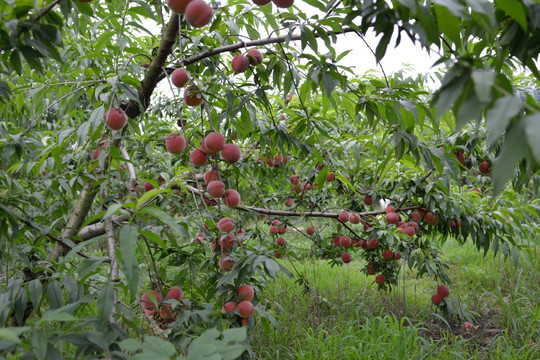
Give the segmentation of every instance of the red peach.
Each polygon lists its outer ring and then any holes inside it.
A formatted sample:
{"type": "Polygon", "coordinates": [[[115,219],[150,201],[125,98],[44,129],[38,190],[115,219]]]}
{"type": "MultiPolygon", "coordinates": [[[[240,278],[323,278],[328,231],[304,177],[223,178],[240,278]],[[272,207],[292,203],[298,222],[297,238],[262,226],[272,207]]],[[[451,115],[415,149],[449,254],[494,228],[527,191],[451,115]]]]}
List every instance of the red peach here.
{"type": "Polygon", "coordinates": [[[115,130],[119,130],[121,129],[127,124],[128,118],[125,112],[121,109],[111,108],[105,114],[104,119],[106,124],[110,129],[115,130]]]}
{"type": "Polygon", "coordinates": [[[241,151],[239,147],[237,145],[233,144],[225,144],[221,151],[221,155],[224,161],[230,164],[236,163],[240,158],[241,156],[241,151]]]}
{"type": "Polygon", "coordinates": [[[186,146],[186,139],[181,135],[177,133],[171,133],[167,138],[165,143],[166,149],[169,153],[175,154],[179,154],[183,152],[186,146]]]}
{"type": "Polygon", "coordinates": [[[259,6],[263,6],[269,3],[270,3],[271,0],[253,0],[253,3],[259,6]]]}
{"type": "Polygon", "coordinates": [[[311,236],[312,235],[315,233],[315,229],[311,226],[306,229],[306,233],[311,236]]]}
{"type": "Polygon", "coordinates": [[[190,86],[185,89],[184,94],[184,102],[189,106],[197,106],[201,104],[204,98],[203,97],[198,88],[198,87],[194,86],[190,86]]]}
{"type": "Polygon", "coordinates": [[[395,213],[395,209],[396,210],[394,206],[390,205],[386,207],[385,211],[387,214],[390,213],[395,213]]]}
{"type": "Polygon", "coordinates": [[[178,300],[182,299],[184,296],[184,294],[181,288],[176,286],[170,288],[166,295],[166,298],[170,298],[178,300]]]}
{"type": "Polygon", "coordinates": [[[341,254],[341,259],[343,262],[344,263],[350,263],[352,259],[351,255],[348,253],[346,252],[341,254]]]}
{"type": "Polygon", "coordinates": [[[161,303],[163,299],[162,295],[158,292],[154,290],[150,290],[150,291],[145,292],[141,298],[141,305],[144,309],[155,310],[156,308],[149,294],[149,292],[153,294],[158,305],[159,304],[161,303]]]}
{"type": "Polygon", "coordinates": [[[414,236],[415,232],[415,231],[414,227],[408,226],[406,228],[405,226],[404,233],[407,235],[411,237],[414,236]]]}
{"type": "Polygon", "coordinates": [[[145,182],[143,186],[143,187],[145,191],[149,191],[153,189],[154,189],[154,187],[151,183],[147,182],[145,182]]]}
{"type": "Polygon", "coordinates": [[[212,153],[216,153],[222,150],[225,144],[225,139],[223,135],[221,133],[217,132],[211,132],[205,137],[204,142],[205,148],[207,149],[212,153]]]}
{"type": "Polygon", "coordinates": [[[327,174],[326,180],[327,182],[331,182],[335,179],[335,175],[332,173],[328,173],[330,174],[327,174]]]}
{"type": "Polygon", "coordinates": [[[167,0],[167,4],[170,9],[175,12],[180,14],[184,14],[186,7],[192,0],[167,0]]]}
{"type": "Polygon", "coordinates": [[[386,281],[386,277],[382,274],[380,274],[376,276],[375,281],[377,284],[381,285],[385,283],[386,281]]]}
{"type": "Polygon", "coordinates": [[[207,184],[212,182],[218,180],[218,172],[214,170],[209,170],[204,176],[204,180],[207,184]]]}
{"type": "Polygon", "coordinates": [[[232,260],[226,260],[224,259],[228,256],[226,255],[222,255],[224,256],[220,257],[218,264],[220,268],[226,271],[230,271],[234,265],[234,261],[232,260]]]}
{"type": "Polygon", "coordinates": [[[235,311],[237,307],[237,303],[235,302],[229,302],[225,304],[224,304],[221,310],[223,314],[227,314],[226,313],[235,311]]]}
{"type": "Polygon", "coordinates": [[[456,229],[460,227],[461,225],[461,220],[459,219],[454,218],[452,219],[451,219],[449,224],[451,228],[456,229]]]}
{"type": "Polygon", "coordinates": [[[233,220],[231,218],[225,217],[227,218],[222,218],[218,223],[218,229],[223,232],[228,233],[232,232],[235,228],[235,224],[233,220]]]}
{"type": "Polygon", "coordinates": [[[272,1],[277,7],[282,8],[287,8],[291,6],[294,2],[294,0],[272,0],[272,1]]]}
{"type": "Polygon", "coordinates": [[[197,167],[198,167],[202,166],[206,164],[208,159],[205,153],[201,150],[197,148],[193,150],[190,154],[190,159],[193,165],[197,167]]]}
{"type": "Polygon", "coordinates": [[[219,198],[223,196],[225,192],[225,184],[221,181],[216,180],[209,183],[207,187],[207,191],[209,195],[215,198],[219,198]]]}
{"type": "Polygon", "coordinates": [[[450,292],[449,293],[449,289],[447,285],[442,284],[438,286],[437,290],[437,294],[443,298],[449,296],[450,292]]]}
{"type": "Polygon", "coordinates": [[[295,201],[291,198],[287,198],[286,202],[285,200],[285,204],[288,208],[289,207],[293,206],[294,202],[295,201]]]}
{"type": "Polygon", "coordinates": [[[170,78],[173,85],[177,87],[184,87],[187,82],[188,82],[189,78],[189,76],[186,70],[182,68],[176,68],[172,73],[170,78]]]}
{"type": "Polygon", "coordinates": [[[237,54],[237,56],[236,54],[232,60],[231,65],[231,66],[235,73],[241,73],[246,71],[249,67],[250,63],[250,59],[246,56],[241,54],[237,54]]]}
{"type": "Polygon", "coordinates": [[[341,222],[345,222],[349,221],[350,215],[347,211],[343,211],[339,213],[338,217],[341,222]]]}
{"type": "Polygon", "coordinates": [[[340,246],[347,248],[351,247],[352,243],[351,238],[345,235],[341,237],[340,238],[340,246]]]}
{"type": "Polygon", "coordinates": [[[364,204],[370,206],[368,205],[372,205],[373,201],[372,197],[368,195],[364,196],[363,200],[364,204]]]}
{"type": "Polygon", "coordinates": [[[391,213],[387,213],[386,218],[387,223],[390,224],[399,224],[397,223],[401,220],[400,219],[399,215],[393,212],[389,212],[391,213]]]}
{"type": "Polygon", "coordinates": [[[394,258],[396,260],[400,260],[402,257],[401,251],[400,253],[399,251],[395,253],[394,258]]]}
{"type": "Polygon", "coordinates": [[[282,246],[285,245],[285,239],[283,237],[279,237],[278,239],[277,237],[276,243],[278,246],[282,246]]]}
{"type": "Polygon", "coordinates": [[[433,296],[432,294],[431,300],[434,305],[438,306],[443,300],[443,299],[440,295],[436,294],[434,294],[433,296]]]}
{"type": "Polygon", "coordinates": [[[352,213],[351,215],[350,213],[350,217],[349,219],[352,224],[356,224],[360,223],[361,219],[360,215],[356,213],[352,213]]]}
{"type": "Polygon", "coordinates": [[[237,291],[238,293],[238,297],[240,301],[252,301],[254,297],[254,289],[250,285],[244,284],[240,286],[239,286],[237,291]]]}
{"type": "Polygon", "coordinates": [[[247,318],[254,314],[255,310],[255,309],[254,305],[249,301],[246,300],[239,302],[237,307],[239,315],[243,318],[247,318]]]}
{"type": "Polygon", "coordinates": [[[279,231],[278,227],[276,226],[271,226],[270,229],[270,233],[274,235],[277,235],[279,231]]]}
{"type": "Polygon", "coordinates": [[[387,260],[389,260],[393,258],[395,254],[393,253],[395,252],[390,249],[387,249],[383,251],[383,258],[387,260]]]}
{"type": "Polygon", "coordinates": [[[491,170],[491,166],[490,162],[486,161],[484,161],[479,164],[479,170],[482,174],[486,175],[490,174],[491,170]]]}
{"type": "Polygon", "coordinates": [[[226,190],[223,196],[224,201],[225,205],[231,208],[235,208],[240,204],[241,200],[240,195],[236,190],[232,189],[227,189],[229,190],[226,190]]]}
{"type": "Polygon", "coordinates": [[[249,59],[249,61],[250,65],[255,66],[262,64],[263,60],[263,56],[261,52],[257,49],[250,49],[247,54],[247,56],[249,59]]]}
{"type": "Polygon", "coordinates": [[[198,28],[204,27],[206,25],[210,22],[212,14],[212,8],[202,0],[193,0],[185,7],[185,18],[193,27],[198,28]]]}

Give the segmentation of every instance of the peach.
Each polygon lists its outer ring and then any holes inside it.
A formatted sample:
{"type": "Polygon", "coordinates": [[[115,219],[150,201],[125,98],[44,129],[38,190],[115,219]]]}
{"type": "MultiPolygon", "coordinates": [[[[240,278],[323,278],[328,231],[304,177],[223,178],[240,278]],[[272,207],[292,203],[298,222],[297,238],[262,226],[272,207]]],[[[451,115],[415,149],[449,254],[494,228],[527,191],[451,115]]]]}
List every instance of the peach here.
{"type": "Polygon", "coordinates": [[[209,170],[204,176],[204,180],[207,184],[212,182],[218,180],[218,172],[215,170],[209,170]]]}
{"type": "Polygon", "coordinates": [[[411,237],[414,236],[415,232],[416,232],[414,228],[415,227],[410,226],[406,226],[404,229],[404,233],[409,236],[411,237]]]}
{"type": "Polygon", "coordinates": [[[400,216],[397,214],[393,212],[389,212],[391,213],[387,213],[386,218],[387,223],[390,224],[398,224],[398,223],[400,220],[400,216]]]}
{"type": "Polygon", "coordinates": [[[460,227],[461,225],[461,220],[459,219],[454,218],[450,220],[449,224],[451,228],[456,229],[460,227]]]}
{"type": "Polygon", "coordinates": [[[367,245],[368,249],[375,249],[379,246],[379,242],[378,239],[373,239],[369,241],[368,240],[367,245]]]}
{"type": "Polygon", "coordinates": [[[351,238],[345,235],[341,237],[340,238],[340,246],[347,248],[351,247],[352,243],[351,238]]]}
{"type": "Polygon", "coordinates": [[[212,15],[212,8],[202,0],[191,0],[185,9],[185,18],[192,26],[196,28],[200,28],[206,26],[210,22],[212,15]]]}
{"type": "Polygon", "coordinates": [[[204,139],[204,145],[206,149],[212,153],[216,153],[222,150],[225,144],[225,139],[223,135],[221,133],[217,132],[210,132],[204,139]]]}
{"type": "Polygon", "coordinates": [[[217,226],[219,230],[223,232],[228,233],[232,232],[235,228],[235,224],[231,218],[225,217],[227,218],[223,218],[219,221],[217,226]]]}
{"type": "Polygon", "coordinates": [[[92,150],[91,154],[93,159],[97,159],[99,158],[100,150],[101,149],[95,149],[97,150],[92,150]]]}
{"type": "Polygon", "coordinates": [[[225,184],[221,181],[217,180],[210,183],[209,183],[207,187],[207,191],[209,195],[215,198],[219,198],[223,196],[225,192],[225,184]]]}
{"type": "Polygon", "coordinates": [[[238,55],[235,55],[231,62],[231,66],[233,70],[236,73],[241,73],[246,71],[249,67],[250,63],[250,59],[246,56],[241,54],[236,54],[238,55]]]}
{"type": "Polygon", "coordinates": [[[106,112],[104,116],[104,120],[106,124],[110,129],[115,130],[119,130],[123,128],[127,123],[128,119],[126,113],[121,109],[111,108],[106,112]]]}
{"type": "Polygon", "coordinates": [[[369,268],[368,266],[367,273],[370,275],[374,275],[376,273],[376,269],[370,266],[369,268]]]}
{"type": "Polygon", "coordinates": [[[237,145],[233,144],[225,144],[222,149],[221,152],[222,159],[226,162],[230,164],[236,163],[240,158],[241,156],[241,151],[239,147],[237,145]]]}
{"type": "Polygon", "coordinates": [[[220,242],[220,245],[223,250],[227,252],[233,248],[235,243],[235,239],[234,235],[228,235],[222,238],[220,242]]]}
{"type": "Polygon", "coordinates": [[[394,206],[390,205],[386,207],[385,211],[387,214],[391,213],[395,213],[396,210],[394,206]]]}
{"type": "Polygon", "coordinates": [[[350,218],[349,219],[352,224],[356,224],[360,223],[361,219],[359,214],[355,213],[351,213],[353,214],[350,214],[350,218]]]}
{"type": "Polygon", "coordinates": [[[479,164],[479,170],[482,174],[486,175],[490,174],[491,170],[491,166],[490,162],[486,161],[484,161],[479,164]]]}
{"type": "Polygon", "coordinates": [[[386,282],[386,278],[385,275],[381,274],[380,274],[376,276],[375,281],[377,284],[381,285],[385,283],[386,282]]]}
{"type": "Polygon", "coordinates": [[[259,6],[263,6],[269,3],[270,3],[271,0],[253,0],[253,3],[259,6]]]}
{"type": "Polygon", "coordinates": [[[224,305],[221,310],[223,314],[227,314],[226,313],[235,311],[237,307],[237,303],[235,302],[229,302],[225,304],[224,305]]]}
{"type": "Polygon", "coordinates": [[[237,307],[239,315],[243,318],[247,318],[254,314],[255,310],[255,309],[254,305],[249,301],[245,300],[240,302],[239,303],[237,307]]]}
{"type": "Polygon", "coordinates": [[[283,237],[279,237],[276,241],[276,243],[278,246],[282,246],[285,245],[285,239],[283,237]]]}
{"type": "Polygon", "coordinates": [[[439,220],[437,216],[431,212],[427,212],[424,216],[424,220],[429,224],[433,226],[437,225],[439,220]]]}
{"type": "Polygon", "coordinates": [[[387,260],[389,260],[393,258],[394,256],[394,251],[391,250],[391,249],[387,249],[383,251],[383,258],[387,260]]]}
{"type": "Polygon", "coordinates": [[[282,254],[278,252],[277,252],[274,254],[275,258],[281,258],[282,256],[282,254]]]}
{"type": "Polygon", "coordinates": [[[183,15],[187,6],[192,0],[167,0],[167,4],[170,9],[175,12],[183,15]]]}
{"type": "Polygon", "coordinates": [[[189,106],[197,106],[201,104],[204,98],[203,97],[198,88],[198,87],[194,86],[190,86],[185,89],[184,94],[184,102],[189,106]]]}
{"type": "Polygon", "coordinates": [[[272,1],[277,7],[282,8],[287,8],[293,5],[294,1],[295,0],[272,0],[272,1]]]}
{"type": "Polygon", "coordinates": [[[250,49],[247,54],[247,56],[249,60],[249,64],[252,66],[256,66],[262,64],[263,60],[263,56],[261,52],[257,49],[250,49]]]}
{"type": "Polygon", "coordinates": [[[285,205],[288,207],[292,207],[294,203],[294,200],[291,198],[287,198],[286,202],[285,200],[285,205]]]}
{"type": "Polygon", "coordinates": [[[351,255],[348,253],[346,252],[341,254],[341,259],[343,262],[344,263],[350,263],[352,259],[351,255]]]}
{"type": "Polygon", "coordinates": [[[250,285],[244,284],[238,287],[238,297],[240,301],[252,301],[254,297],[254,290],[250,285]]]}
{"type": "Polygon", "coordinates": [[[336,246],[340,246],[340,236],[335,236],[333,239],[333,245],[336,246]]]}
{"type": "Polygon", "coordinates": [[[333,173],[329,173],[328,175],[327,173],[326,180],[327,182],[331,182],[335,179],[335,175],[333,173]]]}
{"type": "Polygon", "coordinates": [[[278,229],[278,233],[281,234],[285,234],[287,231],[285,227],[284,226],[280,226],[278,229]]]}
{"type": "Polygon", "coordinates": [[[291,174],[290,179],[291,184],[296,185],[298,185],[300,181],[299,177],[296,175],[292,175],[291,174]]]}
{"type": "Polygon", "coordinates": [[[276,226],[271,226],[270,229],[270,233],[274,235],[277,235],[279,231],[278,227],[276,226]]]}
{"type": "Polygon", "coordinates": [[[449,289],[447,285],[442,284],[438,286],[437,290],[437,294],[443,298],[449,296],[450,292],[449,293],[449,289]]]}
{"type": "Polygon", "coordinates": [[[180,88],[185,86],[189,79],[189,76],[186,70],[182,68],[178,68],[173,71],[170,78],[173,85],[180,88]]]}
{"type": "Polygon", "coordinates": [[[197,167],[198,167],[202,166],[206,164],[208,159],[205,153],[201,150],[197,148],[193,150],[190,154],[190,159],[193,165],[197,167]]]}
{"type": "Polygon", "coordinates": [[[218,264],[220,268],[226,271],[230,271],[234,265],[235,262],[232,260],[226,260],[227,255],[224,255],[219,259],[218,264]]]}
{"type": "Polygon", "coordinates": [[[350,215],[347,211],[343,211],[339,213],[338,217],[341,222],[345,222],[349,221],[350,215]]]}
{"type": "Polygon", "coordinates": [[[394,258],[396,260],[400,260],[402,257],[401,251],[400,253],[399,251],[395,253],[394,258]]]}
{"type": "Polygon", "coordinates": [[[232,189],[227,189],[224,193],[223,197],[225,205],[231,208],[235,208],[240,204],[241,200],[240,195],[236,190],[232,189]]]}
{"type": "Polygon", "coordinates": [[[420,220],[422,216],[420,212],[417,210],[416,210],[411,213],[411,215],[412,219],[416,222],[420,220]]]}
{"type": "Polygon", "coordinates": [[[143,187],[145,191],[149,191],[155,188],[150,182],[145,182],[143,186],[143,187]]]}
{"type": "Polygon", "coordinates": [[[176,311],[173,312],[173,309],[171,304],[166,303],[166,304],[161,305],[159,311],[160,317],[165,320],[173,320],[176,316],[176,311]]]}
{"type": "Polygon", "coordinates": [[[309,235],[313,235],[315,233],[315,229],[311,226],[306,229],[306,233],[309,235]]]}
{"type": "Polygon", "coordinates": [[[166,150],[170,153],[175,154],[179,154],[183,152],[186,146],[186,139],[181,135],[177,133],[172,133],[168,135],[168,136],[165,143],[166,150]]]}
{"type": "Polygon", "coordinates": [[[155,310],[156,308],[149,294],[152,293],[154,296],[157,303],[158,304],[162,303],[163,298],[162,296],[159,292],[152,290],[145,292],[141,298],[141,305],[144,309],[155,310]]]}
{"type": "Polygon", "coordinates": [[[407,224],[407,226],[413,227],[416,233],[419,229],[419,228],[418,224],[414,221],[409,221],[407,224]]]}
{"type": "Polygon", "coordinates": [[[184,294],[181,288],[176,286],[170,288],[166,295],[166,298],[170,298],[178,300],[182,299],[184,296],[184,294]]]}
{"type": "Polygon", "coordinates": [[[364,204],[370,206],[368,205],[372,205],[373,201],[372,197],[368,195],[364,196],[363,200],[364,204]]]}
{"type": "Polygon", "coordinates": [[[433,296],[432,294],[431,300],[434,305],[438,306],[443,300],[443,299],[440,295],[436,294],[434,294],[433,296]]]}
{"type": "Polygon", "coordinates": [[[277,226],[281,223],[280,222],[278,219],[276,219],[272,221],[272,225],[277,226]]]}

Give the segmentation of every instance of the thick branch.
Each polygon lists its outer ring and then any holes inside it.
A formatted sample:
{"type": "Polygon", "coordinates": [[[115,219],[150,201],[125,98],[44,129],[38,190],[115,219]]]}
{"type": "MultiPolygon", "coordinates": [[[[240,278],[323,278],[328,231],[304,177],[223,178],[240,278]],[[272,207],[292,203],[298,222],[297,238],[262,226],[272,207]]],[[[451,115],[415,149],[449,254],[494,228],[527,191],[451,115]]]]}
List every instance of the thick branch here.
{"type": "MultiPolygon", "coordinates": [[[[160,44],[155,57],[153,59],[138,90],[140,102],[145,109],[149,106],[152,93],[160,80],[161,80],[160,76],[163,72],[163,68],[167,58],[172,52],[173,45],[175,43],[179,28],[179,15],[173,14],[162,37],[160,44]]],[[[125,111],[130,118],[135,118],[142,112],[138,102],[134,100],[130,100],[127,104],[125,111]]]]}
{"type": "MultiPolygon", "coordinates": [[[[183,61],[183,67],[202,60],[222,53],[234,51],[245,47],[266,45],[271,44],[284,43],[290,41],[297,41],[301,39],[301,35],[292,35],[294,36],[271,37],[263,39],[237,43],[216,48],[203,52],[199,53],[188,58],[183,61]]],[[[140,98],[145,108],[149,106],[151,95],[157,84],[166,77],[163,71],[164,62],[159,61],[160,67],[157,67],[158,63],[157,57],[161,55],[158,49],[158,54],[154,59],[142,83],[139,93],[140,98]]],[[[133,100],[129,100],[126,107],[126,112],[132,119],[141,113],[137,101],[133,100]]],[[[174,18],[178,17],[173,16],[162,39],[160,46],[160,51],[166,38],[166,34],[170,34],[171,38],[167,41],[172,41],[171,48],[174,43],[176,33],[172,34],[172,28],[171,24],[174,18]]],[[[339,32],[329,32],[329,34],[339,35],[356,31],[350,28],[346,28],[339,32]]],[[[166,70],[169,74],[176,69],[174,67],[168,67],[166,70]]],[[[316,38],[320,37],[318,33],[313,33],[316,38]]]]}

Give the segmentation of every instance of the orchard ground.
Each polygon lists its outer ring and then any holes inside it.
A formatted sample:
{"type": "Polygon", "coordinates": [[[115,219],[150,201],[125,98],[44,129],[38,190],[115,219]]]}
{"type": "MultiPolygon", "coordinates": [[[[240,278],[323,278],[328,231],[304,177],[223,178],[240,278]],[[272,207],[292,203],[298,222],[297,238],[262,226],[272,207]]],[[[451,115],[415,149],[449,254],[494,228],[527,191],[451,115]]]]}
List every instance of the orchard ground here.
{"type": "MultiPolygon", "coordinates": [[[[530,249],[519,252],[517,268],[510,256],[505,260],[501,251],[495,257],[490,250],[485,257],[469,242],[462,246],[452,239],[442,246],[443,257],[450,266],[448,273],[453,283],[450,288],[450,299],[458,303],[464,317],[446,316],[431,303],[430,298],[437,285],[429,278],[419,279],[403,264],[400,276],[401,284],[390,294],[378,291],[373,276],[367,276],[360,271],[365,265],[361,259],[346,265],[333,267],[326,261],[308,257],[308,241],[298,246],[298,257],[305,260],[295,264],[296,269],[305,276],[313,292],[309,294],[291,278],[284,276],[270,285],[269,301],[275,301],[282,307],[273,309],[279,323],[279,328],[266,327],[258,323],[252,338],[253,349],[259,359],[532,359],[540,358],[539,330],[540,298],[540,251],[538,240],[526,242],[530,249]],[[464,322],[470,322],[473,328],[467,329],[464,322]]],[[[279,261],[290,269],[290,261],[286,258],[279,261]]]]}

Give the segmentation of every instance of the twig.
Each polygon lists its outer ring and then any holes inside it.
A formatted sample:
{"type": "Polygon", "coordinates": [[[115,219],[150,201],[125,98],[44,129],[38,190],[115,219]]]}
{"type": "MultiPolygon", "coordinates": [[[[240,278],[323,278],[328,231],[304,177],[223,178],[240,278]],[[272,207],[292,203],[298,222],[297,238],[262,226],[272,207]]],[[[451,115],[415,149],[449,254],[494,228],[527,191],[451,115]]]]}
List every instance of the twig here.
{"type": "MultiPolygon", "coordinates": [[[[119,279],[119,265],[118,260],[115,249],[117,245],[115,237],[113,222],[111,216],[105,220],[105,224],[106,230],[108,237],[108,248],[109,258],[111,263],[110,280],[113,282],[117,282],[119,279]]],[[[114,299],[113,306],[110,318],[110,323],[114,322],[114,318],[116,313],[116,305],[118,302],[118,292],[115,286],[114,288],[114,299]]]]}

